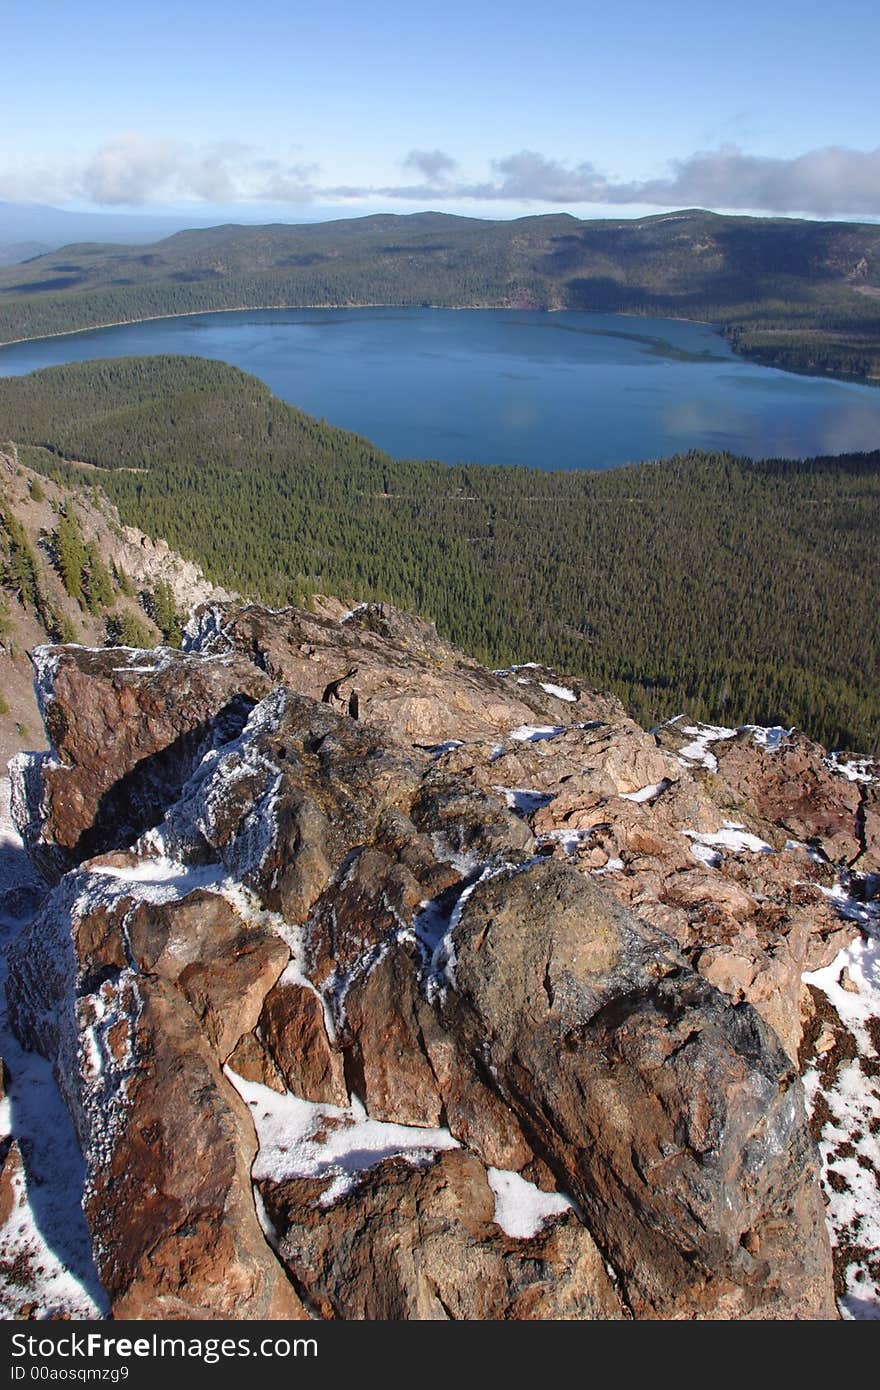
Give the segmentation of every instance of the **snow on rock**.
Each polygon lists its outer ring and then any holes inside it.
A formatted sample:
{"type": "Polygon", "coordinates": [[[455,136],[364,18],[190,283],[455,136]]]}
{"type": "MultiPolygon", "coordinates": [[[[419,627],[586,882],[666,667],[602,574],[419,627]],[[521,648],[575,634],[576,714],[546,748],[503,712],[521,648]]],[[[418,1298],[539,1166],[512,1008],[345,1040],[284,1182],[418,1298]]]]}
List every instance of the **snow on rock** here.
{"type": "Polygon", "coordinates": [[[549,725],[538,726],[528,725],[522,725],[510,732],[509,737],[517,742],[537,742],[554,738],[565,732],[569,726],[549,725]]]}
{"type": "Polygon", "coordinates": [[[539,682],[540,688],[549,694],[564,701],[573,703],[577,701],[577,696],[570,688],[547,682],[539,682]]]}
{"type": "MultiPolygon", "coordinates": [[[[177,900],[198,889],[216,889],[224,881],[223,865],[216,864],[189,866],[161,855],[141,859],[129,866],[96,865],[90,871],[89,887],[76,904],[76,910],[89,911],[100,905],[110,906],[121,896],[133,895],[141,901],[159,904],[177,900]],[[102,879],[114,881],[102,892],[99,885],[102,879]]],[[[149,844],[152,837],[149,831],[139,844],[149,844]]]]}
{"type": "Polygon", "coordinates": [[[509,788],[501,786],[494,786],[493,790],[503,795],[509,808],[521,816],[526,817],[533,814],[547,805],[554,799],[552,794],[529,788],[509,788]]]}
{"type": "Polygon", "coordinates": [[[823,1022],[815,1056],[803,1079],[819,1138],[829,1228],[843,1290],[838,1302],[844,1318],[880,1320],[880,1143],[880,939],[858,936],[826,968],[803,975],[804,982],[822,993],[833,1011],[823,1022]]]}
{"type": "Polygon", "coordinates": [[[495,1198],[494,1222],[511,1238],[528,1240],[538,1235],[547,1222],[575,1208],[571,1199],[562,1193],[547,1193],[522,1177],[519,1173],[490,1167],[486,1173],[495,1198]]]}
{"type": "Polygon", "coordinates": [[[232,644],[225,630],[225,611],[217,605],[205,605],[195,609],[191,614],[183,630],[182,649],[187,652],[202,652],[212,654],[231,650],[232,644]]]}
{"type": "MultiPolygon", "coordinates": [[[[714,773],[718,768],[717,758],[710,750],[711,744],[733,738],[739,733],[747,732],[751,734],[755,742],[767,752],[774,752],[780,749],[784,740],[795,731],[791,728],[776,726],[744,725],[737,728],[697,723],[682,726],[682,733],[691,737],[692,741],[678,750],[678,760],[685,766],[702,766],[714,773]]],[[[683,716],[676,716],[676,719],[668,721],[668,726],[674,723],[683,716]]]]}
{"type": "Polygon", "coordinates": [[[776,751],[781,747],[783,740],[791,736],[794,731],[793,727],[774,726],[744,725],[740,729],[752,733],[755,743],[769,752],[776,751]]]}
{"type": "Polygon", "coordinates": [[[711,867],[717,867],[723,857],[716,851],[724,849],[734,853],[750,852],[755,853],[773,853],[772,846],[759,837],[746,831],[742,824],[735,822],[725,822],[721,830],[714,833],[701,833],[687,828],[680,832],[692,840],[692,852],[697,859],[711,867]]]}
{"type": "MultiPolygon", "coordinates": [[[[858,923],[864,930],[875,935],[880,935],[880,898],[857,896],[847,890],[847,886],[839,881],[830,888],[821,888],[822,893],[828,898],[838,913],[847,920],[858,923]]],[[[855,876],[853,886],[859,883],[864,887],[864,881],[855,876]]]]}
{"type": "Polygon", "coordinates": [[[10,785],[6,778],[0,780],[0,965],[0,1052],[7,1069],[7,1094],[0,1102],[0,1152],[15,1144],[6,1161],[4,1182],[8,1181],[9,1213],[0,1230],[0,1317],[30,1316],[40,1318],[96,1318],[106,1314],[108,1303],[95,1270],[90,1241],[80,1203],[84,1178],[84,1166],[70,1117],[56,1085],[51,1064],[36,1053],[24,1050],[11,1029],[5,990],[8,949],[45,890],[25,857],[22,842],[9,817],[10,785]]]}
{"type": "Polygon", "coordinates": [[[880,766],[873,758],[847,758],[838,752],[831,752],[824,761],[827,767],[832,771],[841,775],[850,781],[867,784],[871,784],[880,781],[880,766]]]}
{"type": "Polygon", "coordinates": [[[458,739],[450,739],[438,744],[430,745],[419,745],[435,759],[437,759],[446,753],[454,750],[459,747],[463,746],[463,741],[458,739]]]}
{"type": "Polygon", "coordinates": [[[682,731],[685,735],[691,736],[692,742],[678,749],[678,759],[684,766],[693,765],[700,765],[712,772],[717,772],[717,758],[709,750],[709,744],[734,737],[737,730],[725,727],[701,724],[683,726],[682,731]]]}
{"type": "Polygon", "coordinates": [[[275,813],[281,776],[276,765],[256,746],[259,735],[276,728],[285,708],[286,691],[281,688],[255,705],[239,737],[207,753],[186,784],[176,804],[170,809],[158,830],[151,833],[164,853],[181,858],[204,853],[206,848],[222,858],[227,873],[245,882],[259,870],[272,844],[276,829],[275,813]],[[220,831],[227,806],[239,786],[263,788],[229,840],[220,831]]]}
{"type": "Polygon", "coordinates": [[[623,871],[624,867],[624,863],[622,859],[618,857],[611,857],[604,866],[596,868],[591,871],[594,876],[601,876],[610,873],[615,873],[623,871]]]}
{"type": "Polygon", "coordinates": [[[628,793],[620,793],[621,798],[638,803],[652,802],[671,786],[671,780],[665,777],[660,782],[646,786],[634,792],[628,793]]]}
{"type": "Polygon", "coordinates": [[[39,713],[45,725],[47,709],[53,698],[53,688],[61,653],[59,648],[47,645],[36,646],[31,655],[34,672],[34,687],[39,713]]]}
{"type": "Polygon", "coordinates": [[[337,620],[340,625],[344,624],[349,621],[358,613],[367,609],[369,605],[363,601],[352,609],[342,614],[337,620]]]}
{"type": "Polygon", "coordinates": [[[260,1146],[251,1172],[255,1183],[267,1180],[278,1182],[293,1178],[314,1178],[330,1182],[321,1197],[321,1206],[330,1207],[357,1185],[361,1175],[388,1158],[400,1157],[417,1166],[431,1163],[438,1152],[460,1147],[446,1128],[429,1129],[382,1122],[368,1118],[365,1109],[356,1097],[348,1108],[306,1101],[289,1093],[281,1095],[258,1083],[246,1081],[226,1066],[225,1073],[250,1109],[260,1146]]]}
{"type": "Polygon", "coordinates": [[[567,855],[571,856],[593,836],[593,828],[579,828],[559,827],[539,836],[537,842],[539,848],[549,845],[558,844],[567,855]]]}
{"type": "Polygon", "coordinates": [[[450,908],[446,893],[439,898],[423,902],[413,921],[412,932],[421,950],[424,964],[424,986],[427,997],[432,1001],[443,996],[449,986],[456,988],[455,966],[456,960],[454,933],[466,903],[478,885],[507,871],[521,872],[536,861],[528,860],[518,865],[494,862],[480,867],[472,872],[450,908]]]}

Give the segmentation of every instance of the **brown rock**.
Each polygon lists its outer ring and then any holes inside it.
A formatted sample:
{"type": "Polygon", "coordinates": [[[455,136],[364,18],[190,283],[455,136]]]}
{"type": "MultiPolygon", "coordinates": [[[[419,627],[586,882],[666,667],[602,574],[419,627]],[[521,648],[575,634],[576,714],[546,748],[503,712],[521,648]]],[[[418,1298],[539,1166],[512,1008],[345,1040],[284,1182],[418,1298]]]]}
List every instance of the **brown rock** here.
{"type": "Polygon", "coordinates": [[[594,1241],[571,1213],[548,1224],[533,1239],[517,1240],[505,1235],[494,1222],[495,1201],[481,1164],[463,1151],[446,1152],[428,1167],[414,1167],[402,1160],[387,1160],[365,1175],[356,1188],[328,1209],[317,1204],[322,1184],[303,1180],[261,1185],[262,1196],[279,1236],[279,1253],[322,1317],[387,1320],[620,1318],[623,1312],[594,1241]]]}
{"type": "Polygon", "coordinates": [[[493,674],[440,639],[432,624],[384,605],[366,604],[339,620],[321,613],[308,613],[292,608],[279,613],[255,607],[217,609],[204,610],[203,649],[219,651],[235,650],[258,662],[273,680],[318,702],[328,684],[355,666],[361,718],[383,726],[387,737],[404,744],[431,746],[452,738],[477,739],[496,736],[525,723],[567,724],[595,716],[594,710],[621,712],[619,702],[578,686],[579,698],[577,704],[554,697],[541,688],[540,679],[559,682],[550,672],[538,672],[525,684],[519,684],[516,675],[493,674]],[[222,613],[220,635],[215,614],[222,613]]]}
{"type": "Polygon", "coordinates": [[[55,877],[66,868],[105,850],[124,847],[159,820],[207,749],[239,732],[251,707],[271,689],[268,678],[242,657],[209,658],[164,650],[139,654],[134,664],[127,649],[40,648],[40,671],[51,671],[51,684],[42,680],[42,713],[59,765],[39,763],[26,767],[20,803],[27,807],[28,822],[20,827],[26,845],[43,870],[55,877]]]}
{"type": "Polygon", "coordinates": [[[824,750],[801,734],[794,733],[777,750],[765,751],[747,734],[712,745],[718,760],[718,775],[733,805],[743,806],[769,822],[781,826],[797,839],[817,842],[831,862],[850,862],[857,858],[861,850],[857,821],[861,798],[859,785],[829,771],[824,761],[824,750]]]}
{"type": "Polygon", "coordinates": [[[90,1170],[85,1211],[94,1238],[98,1267],[116,1318],[302,1318],[306,1315],[291,1287],[283,1277],[259,1227],[250,1190],[250,1167],[257,1148],[248,1110],[219,1071],[191,1013],[181,1009],[173,989],[162,982],[144,981],[140,986],[144,1006],[136,1021],[134,1072],[128,1084],[128,1102],[106,1166],[90,1170]]]}
{"type": "Polygon", "coordinates": [[[351,1067],[354,1087],[362,1099],[369,1115],[377,1119],[407,1125],[435,1127],[441,1123],[442,1104],[438,1083],[429,1060],[418,1019],[420,1004],[417,962],[412,948],[401,947],[388,951],[376,965],[353,985],[345,1000],[346,1021],[351,1038],[351,1067]]]}
{"type": "Polygon", "coordinates": [[[349,1098],[345,1080],[342,1054],[330,1044],[325,1025],[324,1007],[318,994],[304,984],[279,982],[266,998],[260,1021],[260,1030],[263,1044],[291,1092],[307,1100],[346,1106],[349,1098]]]}
{"type": "Polygon", "coordinates": [[[494,1073],[501,1091],[564,1186],[573,1193],[611,1259],[636,1316],[834,1316],[830,1258],[818,1186],[816,1155],[808,1132],[800,1083],[773,1035],[746,1004],[735,1010],[709,984],[690,972],[669,945],[620,909],[608,895],[573,871],[548,861],[525,872],[499,876],[476,887],[464,908],[455,935],[457,992],[448,995],[445,1020],[494,1073]],[[764,1257],[757,1265],[740,1241],[748,1231],[757,1231],[764,1257]]]}
{"type": "Polygon", "coordinates": [[[191,1005],[220,1061],[226,1060],[240,1038],[256,1026],[266,996],[289,961],[290,950],[272,929],[258,923],[246,924],[229,902],[218,894],[198,889],[181,900],[159,905],[145,903],[134,908],[127,917],[126,928],[132,955],[141,969],[175,983],[191,1005]]]}
{"type": "Polygon", "coordinates": [[[229,1057],[227,1063],[229,1069],[245,1080],[261,1084],[282,1095],[287,1089],[285,1079],[255,1033],[250,1033],[242,1037],[229,1057]]]}
{"type": "Polygon", "coordinates": [[[454,1137],[464,1144],[487,1165],[508,1171],[519,1171],[534,1160],[535,1154],[523,1133],[519,1118],[491,1080],[482,1075],[478,1065],[455,1035],[443,1026],[434,1009],[420,1000],[418,1017],[421,1037],[441,1094],[446,1124],[454,1137]]]}
{"type": "Polygon", "coordinates": [[[81,872],[68,874],[10,951],[10,1012],[19,1038],[52,1058],[87,1161],[84,1209],[93,1240],[95,1262],[117,1318],[303,1318],[304,1312],[267,1245],[254,1209],[249,1173],[257,1145],[249,1112],[223,1076],[217,1056],[255,1022],[254,978],[265,978],[266,960],[276,951],[275,972],[289,954],[263,941],[264,952],[248,955],[249,932],[225,902],[206,892],[169,904],[132,903],[137,884],[122,883],[114,900],[112,879],[81,872]],[[126,964],[120,969],[114,931],[127,941],[126,964]],[[200,953],[201,975],[187,977],[193,951],[200,953]],[[96,898],[96,922],[90,921],[89,898],[96,898]]]}
{"type": "Polygon", "coordinates": [[[23,1206],[26,1200],[24,1165],[18,1141],[13,1139],[7,1147],[0,1163],[0,1230],[4,1227],[19,1207],[23,1206]]]}

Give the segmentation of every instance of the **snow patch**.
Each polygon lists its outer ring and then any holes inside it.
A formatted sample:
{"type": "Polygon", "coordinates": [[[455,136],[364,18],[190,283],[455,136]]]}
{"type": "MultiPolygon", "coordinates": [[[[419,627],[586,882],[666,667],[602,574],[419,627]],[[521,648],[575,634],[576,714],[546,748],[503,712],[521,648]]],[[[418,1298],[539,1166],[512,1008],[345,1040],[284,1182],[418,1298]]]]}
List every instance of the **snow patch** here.
{"type": "Polygon", "coordinates": [[[369,605],[365,602],[357,605],[352,609],[341,615],[338,621],[339,625],[343,625],[353,618],[358,613],[367,609],[369,605]]]}
{"type": "Polygon", "coordinates": [[[691,839],[694,856],[711,867],[717,867],[722,860],[715,850],[723,849],[735,853],[749,852],[754,853],[774,853],[772,846],[759,837],[746,831],[741,823],[725,822],[721,830],[715,833],[702,833],[689,829],[678,832],[691,839]]]}
{"type": "Polygon", "coordinates": [[[371,1120],[357,1097],[346,1108],[310,1102],[289,1093],[281,1095],[260,1084],[244,1080],[227,1066],[224,1072],[250,1109],[260,1145],[252,1169],[252,1180],[280,1182],[294,1178],[326,1180],[329,1184],[320,1198],[320,1206],[331,1207],[356,1186],[364,1174],[388,1158],[401,1158],[417,1167],[432,1163],[438,1153],[460,1147],[447,1129],[412,1127],[371,1120]]]}
{"type": "MultiPolygon", "coordinates": [[[[877,935],[880,931],[880,899],[876,896],[857,896],[847,891],[847,886],[839,881],[830,888],[821,888],[821,892],[830,900],[833,907],[845,919],[857,923],[869,934],[877,935]]],[[[866,882],[853,876],[854,884],[866,882]]]]}
{"type": "Polygon", "coordinates": [[[620,793],[621,798],[638,803],[651,802],[655,800],[672,785],[670,778],[664,778],[658,783],[649,785],[631,793],[620,793]]]}
{"type": "Polygon", "coordinates": [[[9,947],[25,924],[45,886],[34,874],[10,815],[10,783],[0,778],[0,886],[3,890],[0,929],[0,1053],[8,1069],[7,1095],[0,1103],[0,1139],[16,1141],[24,1164],[11,1178],[12,1205],[8,1219],[0,1229],[0,1317],[19,1317],[22,1306],[33,1303],[36,1318],[94,1319],[105,1315],[109,1306],[94,1266],[91,1244],[79,1200],[83,1188],[84,1166],[71,1118],[59,1092],[50,1062],[34,1051],[24,1050],[11,1028],[5,987],[9,947]],[[19,890],[33,890],[30,912],[19,890]]]}
{"type": "Polygon", "coordinates": [[[794,727],[773,726],[743,725],[741,731],[747,731],[751,733],[756,744],[771,752],[778,751],[784,740],[790,737],[795,732],[794,727]]]}
{"type": "MultiPolygon", "coordinates": [[[[697,723],[683,726],[681,732],[692,737],[692,742],[678,749],[678,760],[685,766],[703,766],[713,773],[718,771],[717,757],[708,749],[710,744],[732,738],[740,733],[747,732],[751,734],[755,743],[769,753],[778,751],[785,740],[793,733],[795,729],[778,726],[745,725],[734,728],[697,723]]],[[[677,716],[658,728],[663,728],[673,724],[684,716],[677,716]]]]}
{"type": "Polygon", "coordinates": [[[533,789],[523,788],[509,788],[501,786],[494,786],[493,790],[503,795],[509,808],[522,817],[528,817],[549,804],[554,800],[554,795],[533,789]]]}
{"type": "Polygon", "coordinates": [[[625,868],[623,860],[618,857],[610,857],[605,865],[592,870],[593,876],[601,876],[610,873],[620,872],[625,868]]]}
{"type": "Polygon", "coordinates": [[[459,747],[463,746],[463,740],[451,739],[438,744],[432,745],[419,745],[436,760],[446,753],[454,750],[459,747]]]}
{"type": "Polygon", "coordinates": [[[565,732],[568,726],[550,725],[537,726],[529,725],[522,725],[510,732],[509,737],[517,742],[537,742],[554,738],[565,732]]]}
{"type": "Polygon", "coordinates": [[[207,653],[228,652],[233,647],[225,629],[225,612],[220,606],[210,605],[192,613],[183,630],[182,649],[186,652],[207,653]]]}
{"type": "Polygon", "coordinates": [[[717,772],[717,758],[709,750],[709,744],[734,737],[738,730],[725,727],[701,724],[683,726],[682,732],[692,737],[692,741],[678,750],[678,760],[683,766],[700,765],[712,772],[717,772]]]}
{"type": "Polygon", "coordinates": [[[526,865],[514,866],[508,863],[486,865],[466,884],[450,906],[449,890],[438,898],[423,901],[420,910],[413,919],[413,932],[422,952],[424,963],[424,977],[426,996],[432,1001],[445,996],[448,987],[456,988],[454,931],[460,920],[465,904],[479,884],[508,870],[525,868],[531,861],[526,861],[526,865]]]}
{"type": "Polygon", "coordinates": [[[494,1221],[509,1237],[516,1239],[531,1239],[539,1234],[546,1222],[575,1209],[572,1199],[561,1193],[547,1193],[522,1177],[519,1173],[489,1167],[487,1171],[488,1180],[495,1197],[494,1221]]]}
{"type": "Polygon", "coordinates": [[[844,758],[840,752],[832,752],[823,760],[829,769],[850,781],[867,784],[871,784],[880,781],[880,770],[876,761],[871,758],[844,758]]]}
{"type": "Polygon", "coordinates": [[[824,1085],[816,1062],[804,1073],[804,1085],[811,1110],[822,1097],[830,1112],[819,1141],[827,1203],[826,1214],[832,1241],[845,1261],[845,1292],[838,1301],[843,1318],[880,1320],[880,1279],[870,1271],[870,1255],[880,1249],[880,1154],[876,1140],[880,1119],[880,1092],[877,1085],[877,1033],[880,1017],[880,940],[858,936],[825,968],[803,975],[804,982],[823,992],[856,1044],[856,1057],[843,1060],[830,1085],[824,1085]]]}
{"type": "Polygon", "coordinates": [[[569,688],[551,683],[539,682],[540,688],[549,694],[564,701],[573,703],[577,701],[577,697],[573,691],[569,688]]]}
{"type": "Polygon", "coordinates": [[[567,855],[572,855],[593,836],[593,828],[577,829],[562,827],[552,830],[540,836],[537,843],[540,847],[552,844],[559,844],[567,855]]]}

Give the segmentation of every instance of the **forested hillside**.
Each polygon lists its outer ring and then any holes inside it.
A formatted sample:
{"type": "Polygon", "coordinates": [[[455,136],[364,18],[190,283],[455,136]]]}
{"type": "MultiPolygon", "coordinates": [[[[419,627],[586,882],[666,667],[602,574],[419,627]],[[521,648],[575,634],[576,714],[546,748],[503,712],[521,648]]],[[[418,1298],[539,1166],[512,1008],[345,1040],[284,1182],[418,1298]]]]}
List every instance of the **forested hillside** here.
{"type": "Polygon", "coordinates": [[[620,693],[643,721],[656,721],[682,709],[717,720],[796,724],[827,744],[876,751],[880,729],[877,536],[880,529],[880,453],[845,458],[755,463],[725,455],[696,454],[604,472],[551,472],[393,460],[359,437],[316,421],[275,398],[261,382],[225,365],[188,358],[143,358],[70,365],[0,382],[0,438],[18,441],[22,463],[86,486],[99,482],[128,522],[167,539],[176,550],[203,563],[210,578],[277,604],[331,591],[352,602],[375,597],[425,612],[456,643],[492,665],[541,660],[620,693]]]}
{"type": "Polygon", "coordinates": [[[182,232],[149,246],[75,245],[0,271],[0,342],[155,316],[244,307],[344,306],[358,304],[557,308],[688,318],[718,324],[738,352],[781,367],[880,379],[880,226],[734,217],[691,211],[639,219],[582,221],[562,213],[496,222],[431,213],[403,216],[381,215],[301,226],[223,227],[182,232]]]}

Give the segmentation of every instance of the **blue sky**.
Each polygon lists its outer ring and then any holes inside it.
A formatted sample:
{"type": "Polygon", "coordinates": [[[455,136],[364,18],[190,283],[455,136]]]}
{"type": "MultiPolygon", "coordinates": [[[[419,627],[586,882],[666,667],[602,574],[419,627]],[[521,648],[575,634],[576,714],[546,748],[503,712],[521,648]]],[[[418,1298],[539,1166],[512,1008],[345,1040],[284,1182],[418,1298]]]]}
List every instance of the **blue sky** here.
{"type": "Polygon", "coordinates": [[[736,6],[684,0],[534,4],[325,0],[252,0],[236,7],[202,1],[8,0],[3,8],[4,118],[0,142],[0,199],[119,210],[216,210],[252,220],[278,214],[314,216],[329,208],[356,211],[434,207],[495,217],[562,208],[580,215],[633,214],[684,205],[827,216],[880,217],[880,118],[877,101],[880,6],[875,1],[743,0],[736,6]]]}

